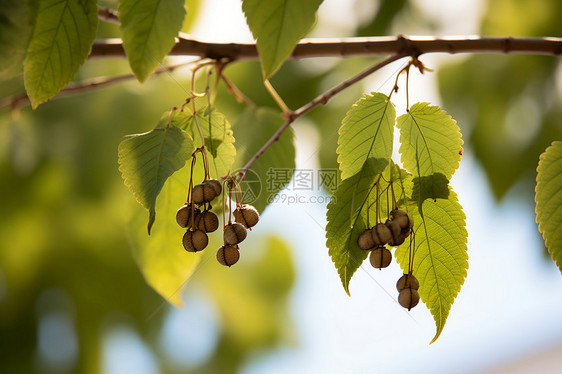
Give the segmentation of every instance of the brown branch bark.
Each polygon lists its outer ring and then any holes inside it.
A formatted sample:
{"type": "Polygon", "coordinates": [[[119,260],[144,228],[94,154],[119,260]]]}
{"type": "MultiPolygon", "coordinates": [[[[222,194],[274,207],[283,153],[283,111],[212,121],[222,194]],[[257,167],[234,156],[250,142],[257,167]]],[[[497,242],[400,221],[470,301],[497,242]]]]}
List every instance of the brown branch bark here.
{"type": "MultiPolygon", "coordinates": [[[[412,56],[418,56],[428,53],[446,53],[450,54],[465,53],[501,53],[550,55],[557,56],[562,54],[562,38],[549,37],[537,38],[492,37],[458,36],[439,38],[396,36],[398,37],[359,37],[343,39],[303,39],[296,47],[291,56],[292,59],[299,59],[317,57],[387,56],[400,53],[412,56]]],[[[259,58],[255,43],[209,43],[190,38],[188,35],[182,34],[169,54],[176,56],[198,56],[203,58],[237,60],[255,60],[259,58]]],[[[119,39],[98,40],[94,43],[90,57],[121,57],[125,56],[120,38],[119,39]]]]}

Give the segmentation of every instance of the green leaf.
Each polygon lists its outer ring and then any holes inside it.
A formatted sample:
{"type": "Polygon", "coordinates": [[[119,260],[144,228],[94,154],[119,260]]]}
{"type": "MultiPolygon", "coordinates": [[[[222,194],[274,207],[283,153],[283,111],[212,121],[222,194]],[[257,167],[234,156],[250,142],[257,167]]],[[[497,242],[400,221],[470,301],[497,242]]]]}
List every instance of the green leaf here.
{"type": "Polygon", "coordinates": [[[95,0],[85,0],[81,1],[69,0],[45,0],[39,2],[39,8],[27,51],[27,55],[24,62],[24,79],[26,90],[33,108],[51,98],[72,80],[89,53],[97,30],[97,8],[95,0]]]}
{"type": "Polygon", "coordinates": [[[185,33],[189,33],[196,22],[201,12],[202,4],[202,0],[185,0],[185,4],[186,14],[185,19],[182,26],[181,31],[185,33]]]}
{"type": "MultiPolygon", "coordinates": [[[[182,246],[182,240],[185,229],[180,228],[175,219],[177,209],[184,204],[186,198],[187,184],[189,180],[189,168],[183,168],[168,179],[157,200],[158,208],[158,213],[161,218],[158,225],[155,225],[150,236],[147,236],[144,227],[144,216],[139,210],[139,206],[135,204],[135,208],[131,212],[130,220],[127,226],[128,237],[132,248],[134,257],[147,283],[165,299],[172,304],[178,307],[182,307],[181,291],[185,286],[187,281],[195,270],[201,258],[202,253],[187,253],[182,246]]],[[[209,246],[214,245],[210,242],[209,246]]]]}
{"type": "MultiPolygon", "coordinates": [[[[236,150],[234,146],[234,139],[230,124],[224,116],[224,115],[212,108],[210,116],[208,108],[202,108],[197,110],[197,122],[196,122],[192,111],[186,107],[183,111],[179,111],[174,113],[171,119],[172,124],[186,131],[193,138],[196,149],[202,146],[201,137],[197,125],[198,123],[204,138],[208,157],[211,177],[216,178],[228,175],[231,170],[236,154],[236,150]]],[[[202,162],[198,162],[194,175],[195,183],[200,183],[204,177],[204,170],[202,166],[202,162]]],[[[167,121],[170,115],[164,115],[161,121],[167,121]]]]}
{"type": "Polygon", "coordinates": [[[360,249],[357,243],[358,236],[366,229],[366,215],[374,189],[373,185],[388,165],[388,160],[369,158],[360,172],[342,181],[334,193],[327,207],[327,222],[326,230],[327,246],[331,257],[339,274],[345,291],[349,294],[349,283],[353,275],[368,255],[368,251],[360,249]]]}
{"type": "Polygon", "coordinates": [[[429,176],[441,173],[449,180],[458,167],[462,154],[462,147],[463,143],[459,129],[454,120],[437,106],[432,106],[427,103],[415,103],[408,112],[397,119],[397,125],[400,130],[400,150],[402,163],[407,170],[416,176],[429,176]]]}
{"type": "Polygon", "coordinates": [[[394,124],[396,115],[394,106],[386,95],[379,93],[375,93],[371,95],[365,95],[353,105],[345,118],[339,131],[339,136],[337,152],[341,171],[341,178],[346,179],[358,173],[369,158],[379,158],[388,159],[392,156],[394,124]]]}
{"type": "Polygon", "coordinates": [[[29,18],[29,6],[26,1],[18,0],[3,0],[0,6],[0,60],[2,63],[0,66],[0,79],[10,78],[21,73],[24,58],[28,40],[31,30],[29,18]]]}
{"type": "Polygon", "coordinates": [[[138,202],[149,210],[148,234],[150,234],[156,213],[156,199],[167,179],[176,171],[183,167],[195,149],[191,136],[176,126],[171,125],[167,127],[159,127],[146,133],[129,136],[121,142],[118,148],[118,160],[123,178],[126,184],[133,193],[138,202]]]}
{"type": "MultiPolygon", "coordinates": [[[[260,213],[265,209],[272,200],[290,181],[295,167],[295,149],[293,141],[293,133],[290,127],[280,137],[254,164],[246,174],[245,180],[241,182],[244,203],[252,204],[260,213]]],[[[236,168],[241,168],[269,139],[283,123],[279,112],[265,108],[261,108],[255,111],[248,109],[240,118],[234,128],[239,146],[236,168]]]]}
{"type": "MultiPolygon", "coordinates": [[[[418,278],[420,285],[419,293],[422,301],[426,304],[434,318],[436,325],[436,334],[430,343],[432,343],[438,338],[442,331],[454,300],[460,290],[466,276],[468,267],[466,219],[456,195],[450,188],[447,198],[426,199],[415,209],[407,210],[414,220],[415,246],[413,256],[413,274],[418,278]]],[[[406,273],[409,265],[409,256],[410,240],[406,240],[404,244],[397,248],[396,257],[402,268],[406,273]]],[[[414,177],[414,191],[419,180],[414,177]]],[[[412,200],[417,200],[415,195],[412,200]]]]}
{"type": "Polygon", "coordinates": [[[537,183],[535,193],[537,222],[539,225],[539,229],[545,241],[546,246],[553,259],[562,272],[562,231],[560,228],[562,224],[562,142],[555,140],[540,157],[537,172],[537,183]]]}
{"type": "Polygon", "coordinates": [[[121,29],[123,36],[123,46],[127,55],[132,71],[140,82],[144,82],[149,75],[156,69],[175,44],[175,40],[181,28],[186,13],[183,0],[120,0],[119,9],[121,25],[121,29]]]}
{"type": "Polygon", "coordinates": [[[242,7],[250,29],[257,42],[257,48],[260,56],[264,78],[267,79],[277,71],[285,59],[289,57],[298,41],[308,33],[315,22],[316,11],[323,0],[242,0],[242,7]]]}

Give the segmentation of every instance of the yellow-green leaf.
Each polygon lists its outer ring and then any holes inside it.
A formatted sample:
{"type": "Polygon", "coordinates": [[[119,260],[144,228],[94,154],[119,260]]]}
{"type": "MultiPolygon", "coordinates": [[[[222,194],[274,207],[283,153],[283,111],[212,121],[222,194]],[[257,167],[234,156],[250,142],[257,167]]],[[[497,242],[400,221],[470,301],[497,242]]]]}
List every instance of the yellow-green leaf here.
{"type": "Polygon", "coordinates": [[[316,11],[323,0],[242,0],[242,7],[250,29],[257,42],[257,48],[260,56],[264,78],[269,78],[277,71],[285,59],[289,57],[298,41],[309,32],[315,21],[316,11]]]}
{"type": "Polygon", "coordinates": [[[46,101],[56,94],[73,79],[80,66],[88,56],[97,31],[97,8],[95,0],[43,0],[38,2],[37,14],[24,63],[24,79],[26,90],[33,108],[46,101]]]}
{"type": "MultiPolygon", "coordinates": [[[[416,208],[408,210],[414,220],[415,246],[413,256],[413,274],[418,278],[420,285],[419,293],[422,301],[426,304],[434,318],[436,325],[436,333],[432,341],[436,340],[442,332],[454,300],[459,292],[467,273],[468,266],[466,218],[458,201],[457,195],[449,188],[448,194],[445,198],[426,199],[416,208]]],[[[396,249],[396,257],[402,268],[406,273],[409,265],[409,257],[410,241],[406,240],[404,244],[396,249]]],[[[419,178],[414,178],[414,191],[420,189],[415,186],[419,183],[419,178]]]]}
{"type": "Polygon", "coordinates": [[[175,44],[175,40],[182,26],[186,14],[184,0],[120,0],[119,7],[121,30],[123,34],[123,47],[127,55],[132,71],[140,82],[144,82],[149,75],[156,69],[175,44]]]}
{"type": "Polygon", "coordinates": [[[535,194],[537,222],[539,225],[539,229],[545,241],[546,246],[553,259],[562,272],[562,167],[562,142],[554,141],[540,157],[537,171],[537,175],[536,196],[535,194]]]}
{"type": "Polygon", "coordinates": [[[189,178],[189,168],[186,167],[175,173],[169,178],[158,197],[157,204],[159,219],[159,223],[153,227],[151,235],[147,237],[144,223],[145,217],[139,210],[138,204],[131,212],[131,217],[127,226],[128,235],[135,259],[147,283],[166,300],[175,306],[182,306],[181,291],[200,261],[202,255],[198,253],[187,253],[182,246],[182,240],[185,230],[177,225],[175,217],[177,209],[185,203],[189,178]]]}
{"type": "Polygon", "coordinates": [[[193,141],[190,135],[176,126],[172,125],[168,127],[159,127],[147,133],[131,135],[121,142],[118,148],[118,160],[123,179],[139,203],[149,210],[148,234],[150,234],[151,228],[154,222],[156,213],[156,199],[167,179],[176,171],[184,166],[194,149],[193,141]]]}
{"type": "MultiPolygon", "coordinates": [[[[235,158],[236,152],[234,145],[234,139],[230,124],[225,117],[225,116],[213,108],[201,108],[197,110],[197,122],[192,111],[186,107],[183,111],[174,113],[171,119],[172,124],[186,131],[193,138],[196,149],[203,145],[197,125],[198,124],[205,141],[210,170],[210,177],[215,178],[225,176],[230,172],[235,158]]],[[[195,184],[203,181],[203,171],[201,159],[199,159],[194,177],[196,181],[195,184]]],[[[162,117],[162,122],[167,121],[169,117],[169,113],[162,117]]]]}
{"type": "Polygon", "coordinates": [[[429,176],[441,173],[449,180],[458,167],[462,156],[462,148],[463,142],[456,122],[447,113],[436,106],[432,106],[428,103],[415,103],[408,112],[397,119],[397,125],[400,130],[400,147],[401,159],[405,169],[415,175],[422,176],[429,176]]]}
{"type": "Polygon", "coordinates": [[[374,93],[370,95],[365,95],[353,105],[342,123],[339,133],[338,146],[337,150],[342,179],[346,179],[358,173],[369,158],[390,159],[392,154],[394,126],[396,114],[394,107],[387,96],[381,93],[374,93]]]}
{"type": "Polygon", "coordinates": [[[383,159],[371,159],[367,160],[360,172],[342,181],[332,196],[330,203],[328,204],[326,234],[328,250],[340,277],[345,291],[349,294],[349,283],[353,275],[368,255],[368,251],[360,249],[357,243],[358,236],[366,229],[366,214],[369,206],[370,196],[373,192],[373,185],[388,165],[388,161],[383,159]]]}

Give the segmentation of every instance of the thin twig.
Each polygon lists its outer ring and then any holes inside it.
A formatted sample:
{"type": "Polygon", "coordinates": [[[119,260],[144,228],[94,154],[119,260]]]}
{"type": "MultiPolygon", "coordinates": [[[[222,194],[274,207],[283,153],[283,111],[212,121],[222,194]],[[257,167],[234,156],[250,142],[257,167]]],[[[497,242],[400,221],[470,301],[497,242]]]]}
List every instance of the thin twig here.
{"type": "Polygon", "coordinates": [[[321,104],[324,105],[335,95],[350,86],[387,65],[399,59],[407,56],[407,54],[401,53],[390,57],[378,63],[320,95],[311,101],[290,114],[289,116],[281,126],[274,134],[252,157],[240,170],[237,174],[242,180],[246,173],[263,153],[277,141],[285,130],[298,118],[302,116],[321,104]]]}
{"type": "MultiPolygon", "coordinates": [[[[124,81],[137,79],[133,74],[126,74],[112,77],[99,77],[91,79],[78,83],[69,85],[63,89],[54,97],[50,100],[56,99],[68,95],[86,91],[124,81]]],[[[16,108],[29,104],[29,99],[27,94],[22,94],[22,95],[6,99],[0,102],[0,109],[7,108],[7,107],[16,108]]],[[[173,65],[156,70],[152,75],[157,75],[168,72],[172,72],[176,69],[193,63],[195,62],[191,61],[175,65],[173,65]]]]}

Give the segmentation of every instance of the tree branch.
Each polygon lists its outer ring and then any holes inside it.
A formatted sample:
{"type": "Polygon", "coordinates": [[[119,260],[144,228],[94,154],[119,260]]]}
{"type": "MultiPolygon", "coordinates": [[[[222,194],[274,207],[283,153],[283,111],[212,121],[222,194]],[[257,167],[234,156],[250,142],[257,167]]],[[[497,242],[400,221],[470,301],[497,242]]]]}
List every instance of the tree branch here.
{"type": "MultiPolygon", "coordinates": [[[[441,38],[397,36],[399,37],[359,37],[343,39],[304,39],[298,43],[291,56],[292,60],[315,57],[343,57],[366,56],[381,56],[402,53],[412,56],[418,56],[428,53],[502,53],[552,55],[557,56],[562,54],[562,38],[547,37],[537,38],[457,36],[441,38]]],[[[258,53],[255,44],[247,43],[208,43],[191,38],[186,34],[181,34],[169,55],[178,56],[196,56],[218,60],[224,59],[233,60],[258,60],[258,53]]],[[[93,46],[90,57],[125,57],[121,39],[97,40],[93,46]]]]}
{"type": "Polygon", "coordinates": [[[340,92],[357,82],[361,80],[385,66],[408,55],[405,53],[400,53],[392,56],[378,63],[336,86],[320,95],[308,103],[289,114],[288,118],[285,121],[273,135],[252,157],[240,170],[237,174],[242,180],[246,173],[263,153],[276,142],[277,142],[284,131],[298,118],[320,105],[324,105],[333,97],[340,92]]]}
{"type": "MultiPolygon", "coordinates": [[[[125,81],[137,79],[133,74],[125,74],[111,77],[99,77],[72,84],[70,84],[64,88],[54,97],[51,100],[64,96],[81,92],[125,81]]],[[[29,96],[25,93],[19,96],[13,97],[0,101],[0,110],[8,107],[15,109],[29,103],[29,96]]],[[[178,68],[185,66],[194,62],[187,62],[179,64],[163,67],[155,71],[152,75],[157,75],[168,72],[172,72],[178,68]]]]}

